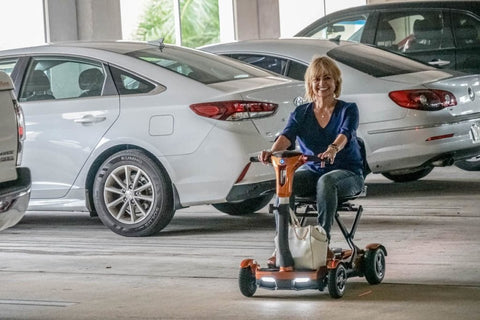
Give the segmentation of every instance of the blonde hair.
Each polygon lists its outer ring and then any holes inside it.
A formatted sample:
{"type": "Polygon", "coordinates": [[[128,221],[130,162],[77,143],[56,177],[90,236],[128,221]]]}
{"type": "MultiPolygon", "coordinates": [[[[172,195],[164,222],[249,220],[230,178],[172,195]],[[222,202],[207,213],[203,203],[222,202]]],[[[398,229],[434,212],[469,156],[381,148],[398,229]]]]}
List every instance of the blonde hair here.
{"type": "Polygon", "coordinates": [[[334,92],[335,98],[339,98],[341,91],[341,85],[342,83],[341,72],[334,60],[326,56],[315,56],[305,72],[305,85],[306,99],[311,103],[314,99],[314,91],[311,84],[313,80],[320,77],[325,74],[331,75],[334,80],[335,84],[335,90],[334,92]]]}

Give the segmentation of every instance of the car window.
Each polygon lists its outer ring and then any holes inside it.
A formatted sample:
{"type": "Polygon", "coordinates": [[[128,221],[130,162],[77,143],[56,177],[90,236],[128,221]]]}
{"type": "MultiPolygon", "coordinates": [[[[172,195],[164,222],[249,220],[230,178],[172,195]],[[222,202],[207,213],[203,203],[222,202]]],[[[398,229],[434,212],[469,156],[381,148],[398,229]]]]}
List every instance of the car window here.
{"type": "Polygon", "coordinates": [[[279,74],[284,75],[288,60],[276,57],[262,55],[250,54],[226,54],[226,56],[239,60],[243,62],[251,64],[273,72],[279,74]]]}
{"type": "Polygon", "coordinates": [[[452,22],[455,36],[458,48],[469,48],[476,47],[480,45],[480,21],[473,17],[464,13],[458,12],[452,12],[452,22]]]}
{"type": "Polygon", "coordinates": [[[297,80],[304,81],[304,77],[307,67],[308,66],[294,61],[290,61],[288,69],[286,76],[297,80]]]}
{"type": "Polygon", "coordinates": [[[116,87],[120,95],[136,94],[143,93],[147,93],[151,91],[155,88],[155,85],[130,73],[120,69],[114,67],[110,67],[114,81],[116,87]]]}
{"type": "Polygon", "coordinates": [[[367,13],[364,14],[351,16],[349,17],[343,17],[342,19],[330,22],[326,24],[321,25],[309,31],[305,36],[310,37],[322,39],[331,39],[339,37],[340,40],[345,40],[359,42],[361,38],[368,15],[367,13]]]}
{"type": "Polygon", "coordinates": [[[326,53],[328,56],[346,65],[375,77],[383,77],[429,70],[434,70],[436,69],[411,59],[398,55],[386,52],[372,47],[364,46],[359,46],[353,50],[348,45],[335,48],[326,53]]]}
{"type": "Polygon", "coordinates": [[[177,48],[172,45],[162,49],[154,48],[130,52],[126,54],[132,56],[169,70],[205,84],[208,84],[233,80],[238,79],[269,76],[270,74],[242,63],[231,61],[215,55],[184,48],[177,48]]]}
{"type": "Polygon", "coordinates": [[[404,10],[406,11],[381,12],[379,16],[376,35],[374,44],[392,51],[408,52],[443,49],[453,47],[453,37],[450,29],[446,27],[443,14],[441,10],[429,10],[425,11],[419,10],[404,10]]]}
{"type": "Polygon", "coordinates": [[[20,101],[46,100],[57,99],[79,98],[95,96],[101,96],[105,80],[105,73],[102,64],[81,59],[72,59],[60,57],[43,57],[32,59],[24,82],[20,92],[20,101]]]}
{"type": "Polygon", "coordinates": [[[2,71],[6,73],[10,76],[18,60],[19,59],[16,58],[12,59],[0,60],[0,71],[2,71]]]}

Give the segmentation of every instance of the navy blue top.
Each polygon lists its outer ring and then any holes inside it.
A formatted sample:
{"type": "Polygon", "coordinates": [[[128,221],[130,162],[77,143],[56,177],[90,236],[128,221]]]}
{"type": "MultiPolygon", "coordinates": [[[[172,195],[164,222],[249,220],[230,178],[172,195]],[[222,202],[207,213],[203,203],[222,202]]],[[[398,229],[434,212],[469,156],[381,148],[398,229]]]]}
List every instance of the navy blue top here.
{"type": "Polygon", "coordinates": [[[344,134],[348,140],[344,148],[338,152],[333,165],[327,164],[322,169],[319,162],[309,162],[305,165],[310,169],[321,174],[337,169],[344,169],[349,170],[358,174],[362,174],[363,163],[359,145],[357,139],[356,131],[359,124],[359,112],[356,104],[338,100],[330,119],[325,128],[321,127],[316,118],[313,109],[315,104],[311,103],[304,104],[296,108],[291,114],[285,128],[281,134],[290,140],[293,146],[297,140],[301,151],[306,155],[317,155],[326,151],[328,145],[334,142],[338,134],[344,134]]]}

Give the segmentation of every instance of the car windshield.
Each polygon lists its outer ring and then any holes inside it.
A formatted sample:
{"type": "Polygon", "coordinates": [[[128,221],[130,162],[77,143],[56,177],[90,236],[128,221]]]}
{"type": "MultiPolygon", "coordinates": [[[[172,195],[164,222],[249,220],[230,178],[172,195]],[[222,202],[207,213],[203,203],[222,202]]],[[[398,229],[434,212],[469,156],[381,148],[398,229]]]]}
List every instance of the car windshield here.
{"type": "Polygon", "coordinates": [[[157,48],[146,49],[131,52],[126,55],[135,57],[190,78],[197,81],[207,84],[222,82],[239,79],[260,77],[271,76],[271,74],[248,65],[239,62],[227,60],[213,55],[182,48],[170,47],[166,47],[161,50],[157,48]]]}
{"type": "Polygon", "coordinates": [[[329,51],[327,55],[336,60],[346,65],[375,77],[382,77],[432,70],[437,70],[434,68],[411,59],[406,58],[402,56],[378,49],[367,46],[356,46],[354,51],[351,46],[346,45],[335,48],[329,51]]]}

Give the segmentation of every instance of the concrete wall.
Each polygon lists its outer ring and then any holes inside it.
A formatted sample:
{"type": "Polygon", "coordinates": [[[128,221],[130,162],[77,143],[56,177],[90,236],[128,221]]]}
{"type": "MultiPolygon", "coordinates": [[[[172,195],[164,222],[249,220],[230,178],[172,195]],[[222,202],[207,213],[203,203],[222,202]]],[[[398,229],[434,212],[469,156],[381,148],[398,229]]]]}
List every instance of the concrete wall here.
{"type": "Polygon", "coordinates": [[[120,0],[44,0],[45,30],[45,37],[47,42],[52,42],[72,40],[117,40],[122,38],[121,25],[120,0]]]}
{"type": "Polygon", "coordinates": [[[234,6],[235,38],[238,40],[257,39],[274,38],[278,38],[280,34],[279,4],[277,0],[234,0],[234,6]]]}

